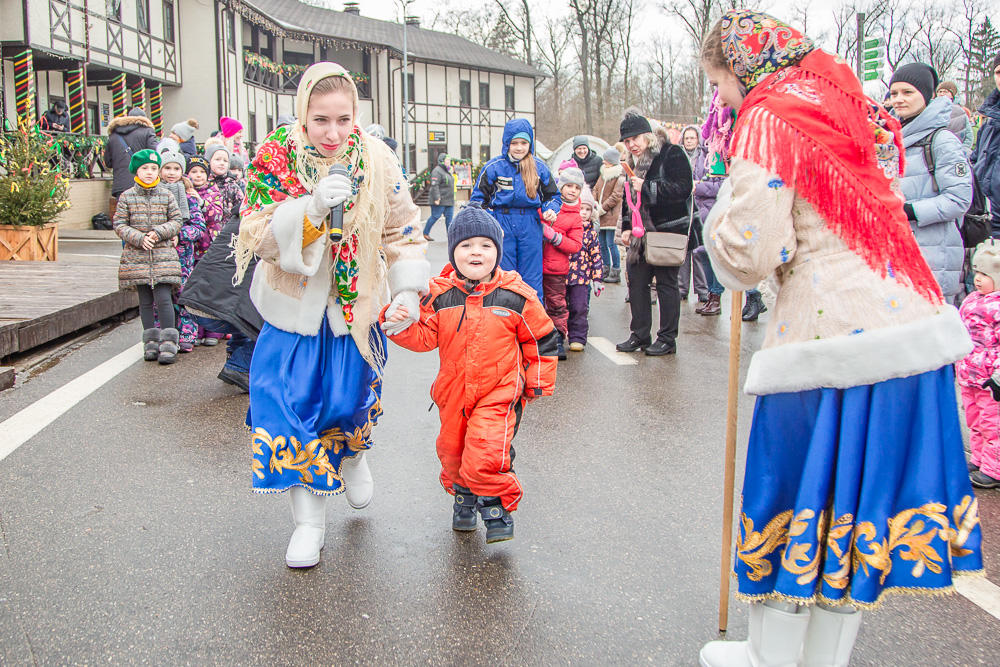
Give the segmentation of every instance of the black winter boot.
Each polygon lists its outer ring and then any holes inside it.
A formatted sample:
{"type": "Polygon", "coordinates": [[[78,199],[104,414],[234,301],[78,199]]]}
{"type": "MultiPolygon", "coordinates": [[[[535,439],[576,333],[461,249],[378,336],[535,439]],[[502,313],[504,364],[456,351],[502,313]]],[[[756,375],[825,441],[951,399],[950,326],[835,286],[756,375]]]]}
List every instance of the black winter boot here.
{"type": "Polygon", "coordinates": [[[755,322],[762,313],[767,312],[767,309],[759,292],[747,295],[747,302],[742,314],[742,320],[745,322],[755,322]]]}
{"type": "Polygon", "coordinates": [[[454,501],[454,512],[452,525],[453,531],[468,532],[475,531],[478,525],[477,506],[478,498],[468,489],[454,483],[453,488],[455,492],[454,501]]]}
{"type": "Polygon", "coordinates": [[[567,359],[567,354],[564,345],[564,340],[562,334],[560,333],[558,338],[557,345],[557,356],[558,360],[562,361],[567,359]]]}
{"type": "Polygon", "coordinates": [[[487,529],[486,542],[488,544],[510,540],[514,537],[513,517],[502,505],[499,497],[480,497],[480,512],[487,529]]]}

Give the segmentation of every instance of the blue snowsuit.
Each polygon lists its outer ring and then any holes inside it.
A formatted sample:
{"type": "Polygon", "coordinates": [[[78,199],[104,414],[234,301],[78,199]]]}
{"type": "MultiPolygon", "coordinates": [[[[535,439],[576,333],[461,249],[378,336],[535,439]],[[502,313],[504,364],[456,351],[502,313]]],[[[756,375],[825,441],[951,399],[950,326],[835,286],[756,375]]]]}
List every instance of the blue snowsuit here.
{"type": "Polygon", "coordinates": [[[500,269],[517,271],[525,282],[536,290],[542,300],[542,255],[543,241],[539,210],[558,213],[562,203],[555,179],[542,161],[534,156],[534,134],[530,123],[523,119],[513,119],[504,126],[502,153],[484,165],[470,201],[478,201],[494,215],[504,231],[504,243],[500,269]],[[534,159],[540,185],[534,198],[528,198],[517,162],[509,156],[509,145],[515,135],[524,132],[530,136],[530,153],[523,159],[534,159]]]}

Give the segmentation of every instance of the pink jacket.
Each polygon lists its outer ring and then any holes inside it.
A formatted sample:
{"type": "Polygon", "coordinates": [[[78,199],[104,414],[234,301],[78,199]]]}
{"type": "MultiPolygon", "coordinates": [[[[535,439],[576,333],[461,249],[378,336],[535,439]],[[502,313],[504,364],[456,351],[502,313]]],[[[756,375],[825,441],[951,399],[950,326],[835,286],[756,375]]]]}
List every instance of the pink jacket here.
{"type": "Polygon", "coordinates": [[[961,306],[960,313],[963,322],[968,330],[974,345],[973,351],[957,363],[957,373],[960,386],[979,388],[997,370],[1000,353],[1000,290],[984,295],[975,291],[966,297],[961,306]]]}

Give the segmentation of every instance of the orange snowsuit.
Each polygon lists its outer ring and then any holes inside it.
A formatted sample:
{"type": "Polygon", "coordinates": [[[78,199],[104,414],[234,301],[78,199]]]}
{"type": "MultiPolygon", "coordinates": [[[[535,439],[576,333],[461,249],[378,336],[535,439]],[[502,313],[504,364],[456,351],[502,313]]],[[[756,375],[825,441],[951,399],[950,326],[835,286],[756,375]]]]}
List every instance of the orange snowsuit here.
{"type": "Polygon", "coordinates": [[[419,321],[389,340],[416,353],[439,349],[440,369],[430,393],[439,410],[441,428],[437,441],[437,452],[442,465],[441,483],[450,494],[455,483],[480,496],[497,496],[508,511],[515,511],[523,490],[512,468],[514,453],[510,444],[518,428],[524,404],[538,397],[552,394],[556,373],[556,331],[534,291],[516,272],[497,269],[493,279],[470,290],[449,264],[439,277],[430,280],[430,293],[422,299],[419,321]]]}

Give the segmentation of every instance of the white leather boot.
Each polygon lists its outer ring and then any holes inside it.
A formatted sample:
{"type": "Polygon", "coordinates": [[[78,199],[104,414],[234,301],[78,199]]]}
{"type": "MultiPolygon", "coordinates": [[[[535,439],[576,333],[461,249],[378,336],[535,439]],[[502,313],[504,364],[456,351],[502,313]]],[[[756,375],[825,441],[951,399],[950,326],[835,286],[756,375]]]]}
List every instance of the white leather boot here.
{"type": "Polygon", "coordinates": [[[851,606],[833,608],[818,603],[812,610],[803,650],[803,667],[848,667],[853,648],[859,631],[862,619],[862,612],[851,606]]]}
{"type": "Polygon", "coordinates": [[[773,601],[762,603],[753,603],[750,607],[749,632],[748,641],[741,642],[719,641],[710,642],[703,647],[699,656],[701,667],[796,667],[800,665],[799,658],[809,623],[809,609],[804,607],[796,613],[796,605],[773,601]]]}
{"type": "Polygon", "coordinates": [[[291,568],[305,568],[314,566],[319,562],[320,552],[324,545],[325,533],[327,496],[317,495],[305,487],[295,486],[289,489],[293,519],[296,526],[288,545],[285,557],[286,565],[291,568]]]}
{"type": "Polygon", "coordinates": [[[365,508],[372,500],[374,488],[373,480],[365,456],[365,452],[361,452],[351,458],[345,458],[342,463],[341,472],[345,488],[345,494],[348,502],[352,508],[359,510],[365,508]]]}

